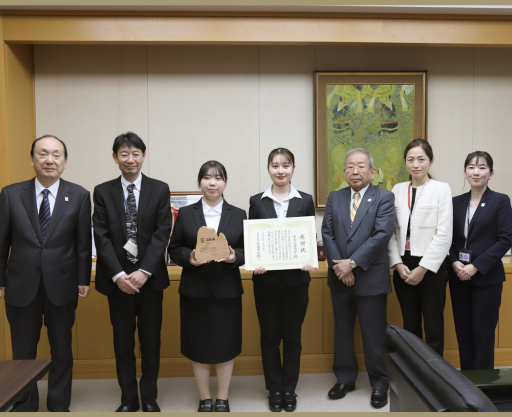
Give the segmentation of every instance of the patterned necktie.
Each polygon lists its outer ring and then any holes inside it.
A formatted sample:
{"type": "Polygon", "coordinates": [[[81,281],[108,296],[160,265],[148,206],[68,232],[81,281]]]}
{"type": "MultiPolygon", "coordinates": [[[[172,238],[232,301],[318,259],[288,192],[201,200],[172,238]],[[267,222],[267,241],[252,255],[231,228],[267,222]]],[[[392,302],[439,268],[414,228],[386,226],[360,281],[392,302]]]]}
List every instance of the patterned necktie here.
{"type": "MultiPolygon", "coordinates": [[[[137,245],[137,212],[136,201],[135,196],[133,191],[134,187],[134,183],[127,186],[128,191],[127,206],[131,213],[125,212],[127,226],[127,233],[128,239],[132,240],[137,245]]],[[[127,259],[135,264],[139,260],[133,256],[130,252],[127,252],[127,259]]]]}
{"type": "Polygon", "coordinates": [[[51,214],[49,201],[48,196],[49,190],[47,189],[42,190],[43,195],[43,199],[40,206],[39,213],[39,219],[42,237],[44,242],[48,226],[50,222],[51,218],[51,214]]]}
{"type": "Polygon", "coordinates": [[[350,210],[351,226],[352,227],[353,222],[355,218],[357,210],[359,206],[359,201],[360,193],[356,192],[354,195],[354,203],[351,208],[350,210]]]}

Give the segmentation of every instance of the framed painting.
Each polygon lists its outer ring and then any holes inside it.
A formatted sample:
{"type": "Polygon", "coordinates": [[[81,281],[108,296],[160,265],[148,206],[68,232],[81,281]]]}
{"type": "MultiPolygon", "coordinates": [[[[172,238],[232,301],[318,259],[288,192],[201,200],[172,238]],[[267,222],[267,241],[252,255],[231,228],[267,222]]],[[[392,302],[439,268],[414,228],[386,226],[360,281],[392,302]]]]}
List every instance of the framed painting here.
{"type": "Polygon", "coordinates": [[[391,190],[396,183],[407,181],[408,177],[403,156],[404,148],[413,140],[419,138],[426,139],[426,72],[315,72],[316,126],[316,206],[320,208],[325,207],[329,193],[348,186],[344,176],[344,161],[347,150],[362,147],[372,155],[376,172],[372,181],[373,186],[391,190]]]}

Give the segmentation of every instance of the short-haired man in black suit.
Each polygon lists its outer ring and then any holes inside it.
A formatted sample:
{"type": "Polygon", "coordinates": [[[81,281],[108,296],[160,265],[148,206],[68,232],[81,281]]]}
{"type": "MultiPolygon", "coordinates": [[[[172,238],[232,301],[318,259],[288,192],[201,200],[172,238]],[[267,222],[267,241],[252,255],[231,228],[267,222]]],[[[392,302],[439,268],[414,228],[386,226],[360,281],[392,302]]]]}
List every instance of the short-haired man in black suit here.
{"type": "Polygon", "coordinates": [[[97,186],[94,191],[94,212],[93,217],[94,237],[97,250],[96,289],[108,297],[110,316],[114,332],[114,345],[117,374],[122,393],[121,404],[117,411],[123,412],[138,411],[139,404],[136,375],[135,340],[134,334],[137,326],[141,345],[142,373],[140,388],[143,411],[160,411],[157,401],[157,382],[160,359],[160,337],[162,317],[163,290],[170,285],[164,255],[170,234],[172,223],[169,186],[163,182],[147,177],[140,172],[145,158],[146,145],[135,133],[129,132],[116,137],[113,147],[113,158],[122,172],[122,176],[97,186]]]}
{"type": "MultiPolygon", "coordinates": [[[[31,163],[37,176],[29,181],[13,184],[3,188],[0,197],[0,299],[2,294],[2,288],[6,286],[5,301],[6,312],[11,330],[11,341],[14,360],[35,359],[43,321],[48,330],[48,336],[51,349],[52,366],[49,372],[47,406],[49,411],[70,411],[73,358],[72,353],[72,330],[79,296],[88,297],[91,271],[91,210],[90,193],[80,186],[63,180],[61,175],[67,165],[67,149],[64,143],[54,136],[46,135],[34,141],[31,152],[31,163]]],[[[29,391],[30,397],[25,404],[26,397],[15,405],[17,411],[37,411],[39,406],[37,384],[29,391]]]]}

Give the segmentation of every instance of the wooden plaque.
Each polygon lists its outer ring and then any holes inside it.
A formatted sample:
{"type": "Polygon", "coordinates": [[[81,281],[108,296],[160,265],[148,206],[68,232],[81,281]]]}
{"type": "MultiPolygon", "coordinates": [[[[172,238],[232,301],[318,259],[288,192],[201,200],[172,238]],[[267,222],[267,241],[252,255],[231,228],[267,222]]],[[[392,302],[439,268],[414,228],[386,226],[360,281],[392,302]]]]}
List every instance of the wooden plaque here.
{"type": "Polygon", "coordinates": [[[196,248],[195,257],[198,262],[216,260],[223,258],[227,258],[230,256],[230,252],[227,240],[222,232],[218,237],[215,230],[215,229],[203,226],[198,230],[196,248]]]}

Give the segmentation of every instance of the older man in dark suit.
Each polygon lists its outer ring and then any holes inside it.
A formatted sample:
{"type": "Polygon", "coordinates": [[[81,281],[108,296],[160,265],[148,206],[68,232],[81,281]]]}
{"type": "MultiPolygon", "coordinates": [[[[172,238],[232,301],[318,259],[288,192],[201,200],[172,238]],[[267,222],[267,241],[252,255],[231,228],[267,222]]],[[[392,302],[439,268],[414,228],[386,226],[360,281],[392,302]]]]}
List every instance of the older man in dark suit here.
{"type": "Polygon", "coordinates": [[[342,399],[347,392],[355,390],[355,382],[358,372],[358,365],[354,349],[354,328],[357,315],[359,318],[363,339],[365,364],[373,391],[370,402],[376,409],[387,405],[387,393],[389,383],[380,348],[384,341],[384,334],[387,323],[386,316],[387,294],[391,292],[390,272],[387,255],[387,246],[393,232],[396,217],[394,203],[394,193],[374,187],[370,183],[375,173],[372,156],[365,149],[357,148],[346,153],[344,175],[350,187],[330,193],[326,207],[322,227],[322,235],[329,266],[328,282],[331,292],[335,325],[335,349],[333,369],[338,381],[328,393],[329,399],[342,399]]]}
{"type": "MultiPolygon", "coordinates": [[[[64,143],[53,136],[44,136],[34,141],[31,152],[31,163],[37,175],[34,179],[4,187],[0,195],[0,287],[6,287],[5,300],[6,312],[11,330],[11,340],[14,360],[35,359],[43,320],[47,328],[53,363],[49,373],[47,405],[49,411],[69,411],[71,392],[73,359],[72,354],[72,330],[78,298],[88,296],[91,270],[91,205],[89,192],[80,186],[61,179],[61,175],[67,165],[67,149],[64,143]]],[[[31,388],[29,401],[16,407],[16,411],[37,411],[39,404],[37,386],[31,388]]]]}
{"type": "Polygon", "coordinates": [[[97,250],[96,289],[108,297],[111,321],[114,331],[114,347],[118,380],[122,391],[121,404],[117,411],[122,412],[138,411],[139,405],[136,375],[135,340],[134,334],[137,326],[141,345],[142,376],[140,382],[140,388],[143,411],[156,412],[160,411],[157,401],[157,382],[160,360],[160,336],[162,317],[163,290],[170,285],[164,254],[171,231],[172,217],[168,184],[147,177],[140,172],[145,158],[146,145],[135,133],[129,132],[116,137],[113,147],[113,157],[123,176],[96,186],[94,193],[94,237],[97,250]]]}

